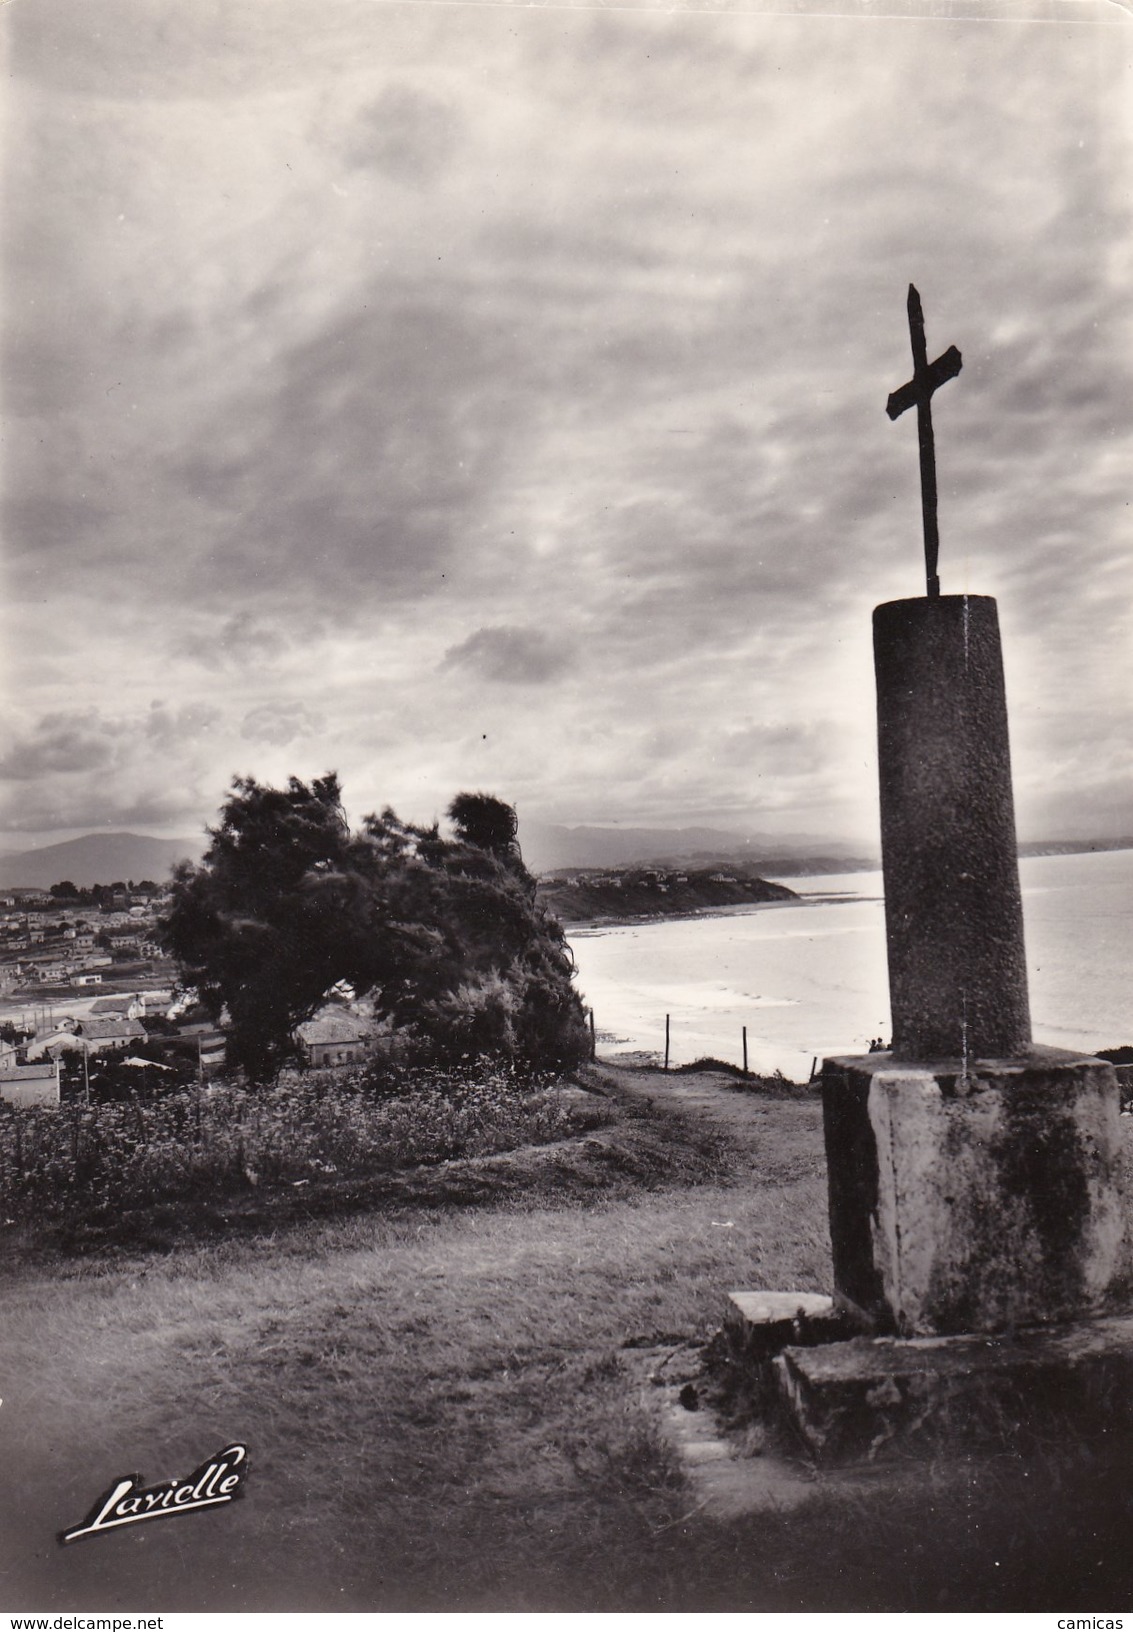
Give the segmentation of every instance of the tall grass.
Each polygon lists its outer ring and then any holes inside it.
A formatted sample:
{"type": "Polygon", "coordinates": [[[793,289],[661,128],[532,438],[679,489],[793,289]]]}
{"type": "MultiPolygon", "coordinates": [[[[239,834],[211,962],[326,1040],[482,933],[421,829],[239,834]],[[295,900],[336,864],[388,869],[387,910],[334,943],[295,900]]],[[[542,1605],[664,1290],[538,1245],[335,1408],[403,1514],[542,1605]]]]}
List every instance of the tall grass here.
{"type": "Polygon", "coordinates": [[[505,1067],[475,1073],[428,1072],[402,1084],[396,1093],[378,1099],[359,1075],[344,1079],[331,1073],[289,1074],[273,1089],[252,1092],[234,1085],[183,1091],[156,1100],[92,1106],[74,1104],[57,1110],[5,1108],[0,1117],[0,1207],[8,1221],[94,1218],[115,1207],[167,1203],[190,1195],[227,1194],[261,1185],[310,1183],[333,1175],[350,1178],[551,1142],[601,1126],[612,1115],[602,1099],[565,1095],[551,1086],[530,1087],[505,1067]]]}

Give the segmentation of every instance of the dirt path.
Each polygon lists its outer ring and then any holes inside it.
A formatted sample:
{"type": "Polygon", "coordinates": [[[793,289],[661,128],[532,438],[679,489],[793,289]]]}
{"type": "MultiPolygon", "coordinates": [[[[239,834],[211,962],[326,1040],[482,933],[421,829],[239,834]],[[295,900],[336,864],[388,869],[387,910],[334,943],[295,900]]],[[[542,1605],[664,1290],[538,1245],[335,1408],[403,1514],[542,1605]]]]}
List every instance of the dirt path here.
{"type": "MultiPolygon", "coordinates": [[[[724,1072],[663,1071],[650,1064],[637,1064],[630,1055],[599,1061],[592,1069],[592,1081],[603,1091],[638,1104],[653,1113],[671,1112],[711,1123],[739,1144],[746,1144],[766,1156],[769,1137],[788,1127],[794,1135],[817,1134],[816,1150],[821,1148],[821,1102],[816,1090],[801,1087],[783,1090],[760,1087],[760,1079],[733,1078],[724,1072]]],[[[797,1155],[797,1147],[792,1137],[792,1152],[797,1155]]]]}

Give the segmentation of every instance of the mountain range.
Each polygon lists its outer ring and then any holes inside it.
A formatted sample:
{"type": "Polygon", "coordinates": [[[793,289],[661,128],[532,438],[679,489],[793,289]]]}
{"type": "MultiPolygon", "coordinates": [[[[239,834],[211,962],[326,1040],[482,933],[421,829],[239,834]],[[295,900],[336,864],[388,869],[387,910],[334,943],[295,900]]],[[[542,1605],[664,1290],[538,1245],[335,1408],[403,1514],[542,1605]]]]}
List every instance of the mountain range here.
{"type": "Polygon", "coordinates": [[[88,888],[95,884],[149,880],[161,883],[180,859],[200,859],[205,839],[162,839],[129,833],[98,833],[32,850],[0,855],[0,887],[48,888],[67,879],[80,887],[88,888]]]}
{"type": "Polygon", "coordinates": [[[609,868],[644,862],[691,860],[760,863],[771,858],[796,864],[798,872],[812,870],[817,862],[825,863],[823,870],[851,869],[854,862],[869,867],[878,863],[862,856],[862,848],[815,835],[800,834],[786,840],[780,835],[738,832],[698,826],[675,829],[584,826],[572,827],[534,822],[521,822],[519,837],[525,864],[536,874],[575,868],[609,868]]]}
{"type": "MultiPolygon", "coordinates": [[[[520,838],[524,860],[532,873],[546,874],[574,869],[625,867],[636,863],[685,862],[742,864],[767,876],[846,871],[879,867],[879,859],[864,849],[806,833],[785,841],[780,835],[748,834],[699,826],[676,829],[584,826],[574,827],[532,822],[521,825],[520,838]]],[[[0,854],[0,887],[46,888],[67,879],[81,887],[120,881],[163,880],[180,859],[200,860],[206,837],[165,839],[120,832],[92,834],[31,850],[0,854]]],[[[1053,841],[1020,845],[1021,855],[1133,847],[1133,838],[1109,840],[1053,841]]]]}
{"type": "MultiPolygon", "coordinates": [[[[531,871],[539,874],[567,868],[606,868],[644,862],[698,858],[703,861],[754,861],[769,857],[802,863],[817,857],[835,867],[851,864],[851,848],[804,835],[792,841],[702,827],[676,829],[569,827],[533,822],[522,825],[520,836],[524,859],[531,871]]],[[[32,850],[0,854],[0,887],[47,887],[67,879],[81,887],[120,881],[166,878],[174,864],[184,858],[199,860],[205,846],[205,837],[162,839],[127,832],[91,834],[32,850]]]]}

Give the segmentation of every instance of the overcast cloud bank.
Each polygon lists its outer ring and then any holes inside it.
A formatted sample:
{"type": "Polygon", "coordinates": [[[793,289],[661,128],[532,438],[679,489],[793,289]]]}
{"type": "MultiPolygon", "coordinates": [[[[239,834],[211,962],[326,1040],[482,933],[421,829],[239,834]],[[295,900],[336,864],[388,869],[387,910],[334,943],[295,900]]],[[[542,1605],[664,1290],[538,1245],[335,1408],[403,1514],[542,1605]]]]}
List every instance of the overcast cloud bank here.
{"type": "Polygon", "coordinates": [[[965,370],[936,397],[944,587],[1000,597],[1022,836],[1122,831],[1133,803],[1129,584],[1131,72],[1112,22],[1038,24],[354,4],[40,0],[6,10],[15,90],[9,111],[4,546],[9,734],[0,761],[0,824],[27,837],[108,824],[182,833],[211,818],[233,773],[316,775],[337,767],[354,814],[386,803],[428,820],[462,787],[488,787],[531,817],[875,836],[870,607],[923,589],[914,427],[885,418],[885,397],[911,372],[903,298],[911,278],[924,297],[932,356],[957,343],[965,370]]]}

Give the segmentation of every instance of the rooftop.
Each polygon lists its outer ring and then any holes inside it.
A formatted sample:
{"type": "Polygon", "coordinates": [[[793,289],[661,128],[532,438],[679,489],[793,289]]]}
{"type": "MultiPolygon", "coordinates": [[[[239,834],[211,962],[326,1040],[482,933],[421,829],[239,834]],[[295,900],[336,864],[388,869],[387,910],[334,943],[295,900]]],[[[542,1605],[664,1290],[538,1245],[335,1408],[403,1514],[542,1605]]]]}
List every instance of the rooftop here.
{"type": "Polygon", "coordinates": [[[144,1027],[138,1021],[106,1019],[86,1019],[81,1024],[81,1031],[83,1036],[92,1041],[144,1039],[146,1035],[144,1027]]]}
{"type": "Polygon", "coordinates": [[[298,1036],[306,1045],[357,1042],[362,1040],[367,1032],[364,1025],[347,1014],[320,1014],[297,1027],[298,1036]]]}

